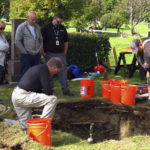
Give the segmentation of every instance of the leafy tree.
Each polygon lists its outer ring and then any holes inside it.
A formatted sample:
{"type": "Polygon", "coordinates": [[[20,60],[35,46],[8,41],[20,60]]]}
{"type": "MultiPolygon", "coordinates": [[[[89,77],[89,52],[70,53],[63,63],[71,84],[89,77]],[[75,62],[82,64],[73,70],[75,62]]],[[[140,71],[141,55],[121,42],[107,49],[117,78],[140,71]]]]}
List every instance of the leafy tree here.
{"type": "Polygon", "coordinates": [[[118,6],[119,3],[120,5],[121,0],[100,0],[101,10],[102,8],[101,15],[105,15],[104,14],[113,12],[113,10],[114,10],[116,6],[118,6]]]}
{"type": "Polygon", "coordinates": [[[64,20],[69,20],[72,18],[73,12],[75,12],[82,9],[84,5],[84,2],[81,0],[54,0],[56,1],[52,0],[25,0],[21,2],[19,1],[21,0],[11,0],[11,4],[10,9],[11,9],[10,16],[11,20],[13,18],[25,18],[27,15],[28,11],[29,11],[33,10],[37,12],[39,20],[39,23],[42,25],[50,21],[48,20],[57,12],[59,12],[63,14],[64,16],[64,20]]]}
{"type": "Polygon", "coordinates": [[[109,28],[107,27],[116,28],[118,33],[119,32],[121,31],[119,31],[121,27],[124,23],[127,23],[126,17],[125,19],[121,14],[117,13],[109,13],[104,15],[103,15],[101,19],[101,24],[103,28],[109,28]]]}
{"type": "Polygon", "coordinates": [[[145,12],[147,12],[149,6],[148,5],[150,1],[150,0],[122,0],[118,7],[118,9],[121,13],[125,13],[128,14],[129,20],[130,20],[131,30],[131,32],[132,36],[135,32],[135,26],[140,22],[144,20],[144,16],[145,12]]]}
{"type": "Polygon", "coordinates": [[[100,10],[100,8],[97,0],[85,0],[84,3],[84,7],[81,9],[75,12],[73,12],[72,21],[73,26],[75,27],[77,31],[81,31],[79,30],[83,29],[88,26],[89,22],[93,22],[98,16],[98,14],[100,10]]]}
{"type": "Polygon", "coordinates": [[[11,5],[10,10],[11,8],[10,16],[11,20],[13,18],[25,18],[27,15],[28,11],[29,11],[33,10],[37,12],[38,16],[38,20],[40,25],[42,25],[46,24],[53,15],[57,12],[59,12],[63,14],[64,16],[65,25],[68,25],[71,20],[72,22],[73,27],[76,27],[77,31],[78,31],[88,25],[88,23],[94,20],[98,15],[99,8],[98,1],[98,0],[55,0],[56,1],[52,0],[25,0],[20,3],[20,0],[11,0],[11,5]]]}
{"type": "Polygon", "coordinates": [[[0,19],[4,17],[4,18],[8,19],[9,15],[9,0],[0,0],[0,19]]]}
{"type": "Polygon", "coordinates": [[[143,15],[144,20],[148,22],[150,22],[150,1],[148,1],[148,5],[146,10],[143,15]]]}

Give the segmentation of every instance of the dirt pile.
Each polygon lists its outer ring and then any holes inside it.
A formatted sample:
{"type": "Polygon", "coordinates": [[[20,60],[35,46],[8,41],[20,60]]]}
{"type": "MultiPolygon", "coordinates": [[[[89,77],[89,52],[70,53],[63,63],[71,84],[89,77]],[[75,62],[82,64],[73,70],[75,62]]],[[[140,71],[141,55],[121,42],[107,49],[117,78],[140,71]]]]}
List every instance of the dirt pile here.
{"type": "Polygon", "coordinates": [[[150,109],[142,107],[136,108],[128,107],[130,106],[115,105],[111,103],[106,103],[102,101],[98,100],[84,100],[86,101],[71,103],[59,103],[57,106],[55,115],[52,126],[55,129],[60,129],[63,131],[69,132],[86,140],[89,136],[90,128],[90,123],[94,123],[93,129],[92,134],[93,132],[93,138],[95,142],[102,141],[108,139],[121,139],[124,137],[141,134],[140,135],[148,134],[149,136],[150,132],[150,109]]]}

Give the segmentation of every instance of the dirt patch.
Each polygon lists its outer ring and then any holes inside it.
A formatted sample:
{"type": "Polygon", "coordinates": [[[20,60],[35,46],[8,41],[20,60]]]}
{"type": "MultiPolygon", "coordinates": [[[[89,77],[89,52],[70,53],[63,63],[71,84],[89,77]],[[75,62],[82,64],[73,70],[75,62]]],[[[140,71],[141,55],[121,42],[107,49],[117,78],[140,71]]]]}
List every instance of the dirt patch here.
{"type": "Polygon", "coordinates": [[[53,122],[52,123],[52,128],[55,129],[60,130],[71,133],[83,139],[87,139],[89,136],[91,123],[94,123],[92,134],[93,134],[93,138],[95,142],[111,139],[121,139],[124,137],[141,134],[140,135],[150,134],[150,109],[145,107],[133,108],[128,106],[120,105],[116,105],[111,103],[107,103],[103,101],[99,100],[83,100],[82,102],[66,103],[59,103],[57,106],[56,111],[53,122]]]}

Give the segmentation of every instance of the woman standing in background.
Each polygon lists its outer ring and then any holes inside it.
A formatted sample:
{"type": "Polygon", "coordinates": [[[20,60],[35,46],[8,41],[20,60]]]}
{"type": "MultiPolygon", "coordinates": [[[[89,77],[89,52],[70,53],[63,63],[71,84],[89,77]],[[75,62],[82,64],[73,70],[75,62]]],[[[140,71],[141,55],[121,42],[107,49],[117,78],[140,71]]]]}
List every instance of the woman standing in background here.
{"type": "Polygon", "coordinates": [[[2,34],[6,26],[6,25],[1,19],[0,22],[0,85],[4,83],[3,82],[5,77],[4,69],[4,65],[6,53],[9,49],[9,45],[3,34],[2,34]]]}

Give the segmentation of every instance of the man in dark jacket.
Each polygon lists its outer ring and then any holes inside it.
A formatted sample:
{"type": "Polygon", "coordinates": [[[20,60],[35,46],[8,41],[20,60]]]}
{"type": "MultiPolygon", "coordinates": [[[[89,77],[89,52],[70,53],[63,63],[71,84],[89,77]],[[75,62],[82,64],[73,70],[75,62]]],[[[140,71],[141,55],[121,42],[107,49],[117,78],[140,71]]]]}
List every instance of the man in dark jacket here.
{"type": "Polygon", "coordinates": [[[50,118],[52,119],[54,114],[57,103],[57,97],[53,95],[52,89],[51,88],[50,81],[53,75],[57,74],[62,68],[62,63],[60,59],[56,57],[52,57],[47,63],[48,64],[41,64],[34,66],[27,70],[27,71],[21,79],[17,86],[14,90],[12,94],[12,101],[17,114],[19,119],[19,123],[24,131],[27,127],[26,121],[32,117],[31,110],[34,107],[40,107],[44,106],[43,112],[42,113],[41,118],[50,118]]]}
{"type": "MultiPolygon", "coordinates": [[[[68,36],[67,32],[65,28],[61,23],[63,19],[63,16],[60,14],[56,14],[53,19],[52,22],[49,23],[42,28],[43,44],[44,49],[43,50],[43,56],[45,57],[46,63],[50,58],[54,57],[58,57],[62,60],[63,64],[63,69],[58,73],[58,77],[60,81],[62,89],[64,95],[73,96],[73,93],[70,92],[69,86],[67,80],[67,65],[66,56],[68,49],[68,36]]],[[[51,83],[52,87],[54,87],[53,82],[51,83]]]]}

